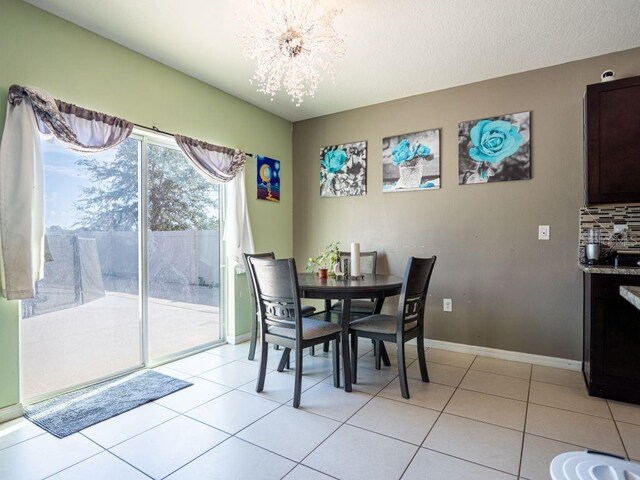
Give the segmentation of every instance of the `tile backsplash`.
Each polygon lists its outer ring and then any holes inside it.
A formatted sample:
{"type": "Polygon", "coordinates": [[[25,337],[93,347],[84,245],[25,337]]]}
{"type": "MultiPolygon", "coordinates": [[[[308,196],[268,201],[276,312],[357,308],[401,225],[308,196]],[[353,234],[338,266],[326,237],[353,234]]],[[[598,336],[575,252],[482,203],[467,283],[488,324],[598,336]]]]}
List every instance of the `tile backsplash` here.
{"type": "Polygon", "coordinates": [[[601,229],[601,243],[602,243],[618,250],[638,250],[640,253],[640,205],[608,205],[604,206],[581,207],[580,211],[580,216],[579,221],[580,225],[579,244],[579,260],[584,262],[584,249],[588,239],[588,229],[596,227],[601,229]],[[614,225],[626,225],[627,229],[625,233],[614,236],[614,225]]]}

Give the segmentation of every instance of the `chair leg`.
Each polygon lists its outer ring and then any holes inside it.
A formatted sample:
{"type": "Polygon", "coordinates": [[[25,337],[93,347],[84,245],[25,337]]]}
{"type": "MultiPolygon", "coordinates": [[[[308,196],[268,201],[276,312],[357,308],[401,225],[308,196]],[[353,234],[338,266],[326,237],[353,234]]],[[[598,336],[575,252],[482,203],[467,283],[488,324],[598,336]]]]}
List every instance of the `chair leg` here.
{"type": "Polygon", "coordinates": [[[285,367],[289,362],[289,360],[291,349],[287,348],[285,348],[283,352],[278,366],[277,369],[278,372],[283,372],[285,367]]]}
{"type": "Polygon", "coordinates": [[[258,323],[256,315],[253,315],[253,319],[251,327],[251,332],[250,347],[248,357],[249,360],[254,360],[257,342],[258,330],[258,323]]]}
{"type": "MultiPolygon", "coordinates": [[[[347,354],[350,352],[346,351],[349,347],[348,342],[348,338],[347,341],[342,343],[342,364],[343,373],[345,376],[345,390],[348,383],[350,385],[353,383],[351,379],[347,384],[347,377],[346,372],[350,372],[351,365],[347,354]]],[[[340,341],[342,342],[343,339],[341,335],[340,341]]],[[[344,333],[341,334],[344,335],[344,333]]]]}
{"type": "Polygon", "coordinates": [[[274,350],[279,350],[280,348],[281,347],[277,344],[274,345],[274,350]]]}
{"type": "Polygon", "coordinates": [[[422,382],[430,382],[429,378],[426,362],[424,346],[424,339],[423,334],[420,334],[417,339],[418,359],[421,374],[422,382]]]}
{"type": "Polygon", "coordinates": [[[291,369],[290,358],[290,351],[286,359],[286,369],[290,370],[291,369]]]}
{"type": "Polygon", "coordinates": [[[268,346],[267,342],[263,341],[261,345],[261,357],[259,369],[259,374],[256,388],[256,392],[261,392],[263,391],[266,374],[267,365],[268,359],[268,346]]]}
{"type": "Polygon", "coordinates": [[[300,404],[301,392],[301,388],[303,365],[303,352],[301,348],[296,348],[295,352],[296,354],[295,382],[294,391],[293,407],[298,408],[300,404]]]}
{"type": "Polygon", "coordinates": [[[311,346],[310,349],[310,353],[309,351],[310,356],[314,356],[315,354],[315,346],[311,346]]]}
{"type": "Polygon", "coordinates": [[[339,363],[340,359],[339,348],[339,342],[337,336],[333,343],[333,369],[334,383],[334,387],[340,388],[340,370],[339,363]]]}
{"type": "Polygon", "coordinates": [[[358,348],[358,339],[357,335],[354,331],[351,335],[351,363],[352,381],[353,385],[357,383],[357,370],[358,348]]]}
{"type": "Polygon", "coordinates": [[[397,342],[397,358],[399,378],[402,396],[406,399],[410,399],[407,380],[406,370],[405,353],[405,344],[402,342],[397,342]]]}
{"type": "Polygon", "coordinates": [[[385,367],[390,367],[391,365],[390,361],[384,342],[380,341],[380,354],[382,361],[383,365],[387,366],[385,367]]]}
{"type": "Polygon", "coordinates": [[[375,366],[376,371],[381,369],[381,355],[380,348],[381,342],[377,339],[374,343],[375,366]]]}
{"type": "MultiPolygon", "coordinates": [[[[325,312],[326,310],[324,321],[329,322],[331,318],[330,317],[331,301],[329,300],[325,300],[325,312]]],[[[329,352],[329,341],[325,341],[323,345],[323,352],[329,352]]]]}

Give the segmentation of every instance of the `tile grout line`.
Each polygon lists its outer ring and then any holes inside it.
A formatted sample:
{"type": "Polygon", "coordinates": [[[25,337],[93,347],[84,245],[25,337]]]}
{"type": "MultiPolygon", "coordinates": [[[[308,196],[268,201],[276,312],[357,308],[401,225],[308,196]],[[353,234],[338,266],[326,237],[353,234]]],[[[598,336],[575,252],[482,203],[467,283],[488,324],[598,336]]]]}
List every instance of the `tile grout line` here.
{"type": "Polygon", "coordinates": [[[462,461],[466,463],[470,463],[477,466],[507,475],[514,478],[516,480],[519,478],[518,475],[493,467],[479,463],[478,462],[454,455],[436,450],[432,448],[424,447],[420,448],[426,450],[433,452],[462,461]]]}
{"type": "MultiPolygon", "coordinates": [[[[341,428],[346,425],[349,420],[354,416],[376,397],[378,395],[372,395],[370,399],[368,400],[351,415],[348,418],[341,422],[341,425],[314,448],[298,463],[304,466],[308,466],[302,463],[330,438],[341,428]]],[[[381,391],[389,385],[394,381],[395,381],[395,377],[391,380],[379,391],[381,391]]],[[[363,391],[359,393],[364,393],[363,391]]],[[[312,411],[308,413],[313,413],[312,411]]]]}
{"type": "Polygon", "coordinates": [[[78,433],[80,433],[86,438],[100,447],[103,448],[103,452],[99,452],[101,453],[105,452],[111,455],[140,472],[144,475],[150,478],[152,478],[151,476],[126,460],[115,454],[115,453],[104,447],[103,447],[93,440],[80,432],[78,433]]]}
{"type": "MultiPolygon", "coordinates": [[[[511,400],[517,402],[523,403],[527,403],[527,399],[523,400],[518,398],[509,397],[504,395],[500,395],[495,393],[489,393],[485,391],[474,390],[467,387],[462,387],[460,386],[455,388],[466,392],[470,392],[485,395],[496,397],[507,400],[511,400]]],[[[511,377],[509,378],[513,378],[515,377],[511,377]]]]}
{"type": "Polygon", "coordinates": [[[526,403],[533,405],[539,406],[547,408],[551,408],[565,412],[592,417],[604,420],[614,421],[613,417],[610,418],[592,414],[577,411],[555,406],[540,403],[533,401],[529,401],[526,403]]]}
{"type": "Polygon", "coordinates": [[[611,407],[608,400],[606,400],[606,403],[612,418],[615,427],[621,442],[626,455],[627,459],[631,458],[628,451],[627,447],[621,434],[618,425],[618,423],[615,418],[611,409],[611,407]]]}
{"type": "MultiPolygon", "coordinates": [[[[406,473],[411,464],[419,452],[421,448],[427,448],[423,447],[424,443],[427,439],[429,435],[433,430],[435,426],[442,416],[444,411],[455,394],[470,370],[471,366],[477,357],[474,358],[457,387],[455,387],[451,395],[439,413],[436,419],[431,427],[425,436],[420,445],[409,462],[407,464],[399,478],[401,479],[406,473]]],[[[426,357],[425,362],[426,364],[426,357]]]]}
{"type": "Polygon", "coordinates": [[[183,465],[182,465],[159,479],[157,480],[162,480],[172,475],[201,457],[226,442],[234,436],[230,436],[225,439],[210,448],[207,449],[203,452],[183,465]]]}
{"type": "MultiPolygon", "coordinates": [[[[183,413],[177,412],[178,414],[209,427],[222,432],[230,436],[212,447],[188,462],[184,464],[175,470],[168,474],[165,478],[175,473],[179,470],[185,467],[194,461],[215,448],[216,448],[227,441],[231,438],[236,438],[237,440],[245,442],[256,447],[264,450],[281,457],[289,461],[296,462],[282,455],[255,444],[244,439],[236,436],[239,433],[279,409],[286,406],[289,400],[283,403],[268,399],[264,399],[272,402],[278,404],[278,406],[272,410],[261,416],[237,432],[233,434],[212,426],[198,419],[185,415],[189,412],[219,398],[232,392],[233,391],[237,391],[249,395],[253,395],[240,389],[242,387],[256,381],[258,379],[254,379],[246,383],[234,388],[224,385],[222,385],[232,389],[215,398],[188,410],[183,413]]],[[[304,391],[308,390],[323,382],[327,378],[332,375],[332,373],[315,384],[304,391]]],[[[272,373],[277,369],[272,371],[267,373],[272,373]]],[[[261,396],[255,396],[258,398],[262,398],[261,396]]],[[[239,359],[234,361],[240,361],[239,359]]],[[[283,371],[278,373],[284,373],[283,371]]],[[[290,473],[291,469],[287,474],[290,473]]],[[[299,464],[297,462],[296,466],[299,464]]]]}
{"type": "Polygon", "coordinates": [[[60,473],[79,464],[96,456],[106,451],[107,450],[101,449],[103,450],[83,459],[74,463],[54,472],[42,478],[44,480],[60,473]]]}
{"type": "MultiPolygon", "coordinates": [[[[251,382],[251,381],[237,387],[231,387],[199,377],[198,375],[194,375],[189,379],[196,378],[218,385],[228,388],[230,388],[230,390],[212,399],[208,400],[201,404],[199,404],[184,412],[180,412],[160,404],[156,404],[159,406],[167,409],[176,414],[175,416],[149,428],[118,443],[108,448],[103,447],[98,444],[101,448],[128,464],[130,463],[111,451],[111,449],[143,434],[181,416],[197,422],[221,432],[230,436],[226,438],[226,439],[219,443],[208,449],[200,455],[171,472],[167,476],[171,475],[211,450],[215,448],[234,436],[218,428],[214,427],[199,420],[185,414],[221,397],[237,390],[243,393],[247,393],[239,390],[239,388],[251,382]]],[[[221,367],[237,361],[239,360],[232,360],[232,361],[201,373],[207,373],[221,367]]],[[[93,441],[92,439],[83,434],[81,434],[90,440],[93,441]]],[[[274,412],[277,408],[268,413],[274,412]]],[[[143,473],[148,476],[146,473],[139,470],[143,473]]],[[[138,470],[138,467],[133,467],[138,470]]],[[[185,371],[180,373],[186,373],[185,371]]],[[[279,403],[278,401],[273,403],[279,403]]]]}
{"type": "Polygon", "coordinates": [[[109,451],[114,448],[124,443],[145,433],[178,418],[179,414],[180,413],[171,411],[178,414],[174,416],[157,424],[121,441],[120,441],[113,445],[109,447],[104,447],[81,431],[76,433],[79,433],[89,440],[98,445],[102,448],[109,451]]]}
{"type": "Polygon", "coordinates": [[[530,396],[531,392],[531,388],[533,380],[532,378],[533,374],[533,365],[531,365],[530,370],[530,376],[529,387],[527,395],[527,400],[525,410],[525,415],[524,420],[522,440],[521,444],[520,457],[518,464],[518,472],[517,477],[520,478],[521,476],[522,466],[524,454],[524,444],[526,435],[526,431],[528,412],[530,396]]]}
{"type": "MultiPolygon", "coordinates": [[[[295,462],[296,464],[293,468],[286,473],[282,478],[286,477],[292,471],[300,465],[331,477],[332,478],[337,478],[319,471],[301,463],[338,430],[363,407],[375,398],[375,396],[371,396],[371,398],[364,404],[352,415],[343,422],[337,421],[336,419],[308,411],[303,411],[317,416],[323,418],[335,421],[341,423],[337,428],[307,454],[303,459],[298,462],[268,449],[262,446],[253,443],[247,440],[237,437],[238,439],[282,457],[287,460],[295,462]]],[[[239,433],[255,423],[259,420],[272,413],[280,408],[289,406],[288,403],[291,400],[288,400],[276,409],[270,412],[266,415],[248,425],[233,435],[234,437],[239,433]]],[[[333,376],[333,372],[315,384],[302,392],[301,394],[315,387],[320,384],[325,382],[326,379],[333,376]]],[[[383,388],[383,389],[395,380],[395,376],[394,379],[390,380],[383,388]]],[[[322,356],[319,358],[328,358],[322,356]]]]}
{"type": "MultiPolygon", "coordinates": [[[[41,436],[47,434],[51,435],[50,433],[43,429],[43,432],[23,440],[21,440],[17,442],[2,448],[0,448],[0,452],[7,449],[23,443],[41,436]]],[[[22,417],[27,421],[29,422],[31,421],[25,418],[27,417],[22,417]]],[[[36,425],[36,426],[41,429],[43,428],[36,425]]]]}

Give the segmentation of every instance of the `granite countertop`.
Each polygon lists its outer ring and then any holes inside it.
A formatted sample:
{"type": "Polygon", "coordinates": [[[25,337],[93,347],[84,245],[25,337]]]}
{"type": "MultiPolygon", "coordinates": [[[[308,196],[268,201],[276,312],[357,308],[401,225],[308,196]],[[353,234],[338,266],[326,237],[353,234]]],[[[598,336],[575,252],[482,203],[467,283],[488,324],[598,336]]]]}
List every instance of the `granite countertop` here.
{"type": "Polygon", "coordinates": [[[620,286],[620,295],[632,304],[637,308],[640,309],[640,287],[636,286],[620,286]]]}
{"type": "Polygon", "coordinates": [[[595,265],[591,266],[582,264],[579,264],[579,268],[585,273],[598,274],[606,274],[629,275],[640,275],[640,267],[620,267],[616,268],[611,265],[595,265]]]}

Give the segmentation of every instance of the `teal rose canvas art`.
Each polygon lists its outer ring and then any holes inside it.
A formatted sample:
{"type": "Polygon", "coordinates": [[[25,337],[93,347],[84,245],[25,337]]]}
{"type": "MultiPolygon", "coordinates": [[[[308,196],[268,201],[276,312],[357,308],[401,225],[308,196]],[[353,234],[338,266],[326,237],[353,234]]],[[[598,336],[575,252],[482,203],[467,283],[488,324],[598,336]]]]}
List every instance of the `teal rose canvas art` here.
{"type": "Polygon", "coordinates": [[[333,197],[366,195],[366,187],[367,141],[323,147],[320,152],[320,191],[321,197],[333,197]]]}
{"type": "Polygon", "coordinates": [[[440,129],[435,129],[422,131],[383,138],[382,144],[383,160],[383,192],[395,192],[440,189],[440,129]]]}
{"type": "Polygon", "coordinates": [[[459,152],[459,184],[492,183],[496,182],[531,179],[531,151],[530,147],[531,137],[530,112],[521,112],[495,117],[463,122],[459,124],[458,140],[459,152]]]}

